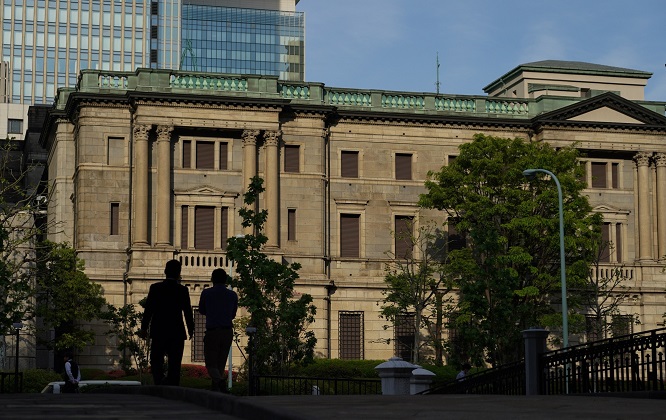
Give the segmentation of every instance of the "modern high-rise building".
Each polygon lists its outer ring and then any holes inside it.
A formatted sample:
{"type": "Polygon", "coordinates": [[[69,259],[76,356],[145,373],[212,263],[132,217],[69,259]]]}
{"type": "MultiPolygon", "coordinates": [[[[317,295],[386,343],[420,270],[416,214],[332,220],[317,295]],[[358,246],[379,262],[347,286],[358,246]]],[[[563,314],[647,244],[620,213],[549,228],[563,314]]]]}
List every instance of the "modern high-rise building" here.
{"type": "Polygon", "coordinates": [[[3,26],[0,41],[2,45],[2,60],[0,64],[0,137],[23,138],[28,104],[52,103],[58,88],[76,86],[79,70],[90,69],[114,71],[131,71],[143,67],[209,72],[269,75],[292,81],[304,80],[304,13],[294,11],[299,0],[151,0],[4,0],[0,15],[3,26]]]}

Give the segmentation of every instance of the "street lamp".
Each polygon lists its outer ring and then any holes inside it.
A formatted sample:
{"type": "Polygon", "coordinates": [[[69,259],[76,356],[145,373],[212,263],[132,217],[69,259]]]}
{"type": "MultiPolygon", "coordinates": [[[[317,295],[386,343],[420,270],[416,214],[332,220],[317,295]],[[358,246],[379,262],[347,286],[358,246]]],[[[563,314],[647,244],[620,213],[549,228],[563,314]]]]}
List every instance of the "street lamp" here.
{"type": "Polygon", "coordinates": [[[555,182],[557,187],[558,193],[560,245],[561,284],[563,328],[563,348],[568,348],[568,318],[567,295],[566,281],[565,262],[564,231],[563,208],[563,202],[561,185],[556,175],[549,171],[544,169],[527,169],[521,173],[529,179],[533,179],[537,172],[541,172],[550,176],[555,182]]]}
{"type": "Polygon", "coordinates": [[[15,392],[18,392],[19,386],[19,337],[20,331],[24,325],[20,322],[16,322],[11,325],[16,330],[15,349],[15,392]]]}

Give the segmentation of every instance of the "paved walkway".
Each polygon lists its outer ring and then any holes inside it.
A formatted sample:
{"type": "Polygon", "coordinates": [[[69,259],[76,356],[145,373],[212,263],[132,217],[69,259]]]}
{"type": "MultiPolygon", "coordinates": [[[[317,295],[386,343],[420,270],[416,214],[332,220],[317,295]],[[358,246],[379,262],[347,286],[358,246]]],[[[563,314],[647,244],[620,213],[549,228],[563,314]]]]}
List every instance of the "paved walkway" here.
{"type": "Polygon", "coordinates": [[[532,397],[510,396],[449,395],[415,396],[305,396],[237,397],[202,390],[174,387],[116,387],[118,393],[48,394],[0,394],[0,419],[71,419],[167,419],[190,420],[224,419],[270,420],[339,419],[345,420],[434,419],[617,419],[666,418],[665,393],[649,395],[654,399],[587,396],[536,396],[532,397]]]}

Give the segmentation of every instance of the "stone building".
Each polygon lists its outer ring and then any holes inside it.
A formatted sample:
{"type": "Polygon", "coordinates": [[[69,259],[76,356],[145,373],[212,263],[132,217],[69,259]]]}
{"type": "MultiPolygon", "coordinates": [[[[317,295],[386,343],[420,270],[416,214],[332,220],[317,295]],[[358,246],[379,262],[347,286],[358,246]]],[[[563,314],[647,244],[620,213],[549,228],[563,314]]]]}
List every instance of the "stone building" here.
{"type": "MultiPolygon", "coordinates": [[[[651,73],[584,63],[549,61],[521,65],[486,87],[487,97],[334,88],[320,83],[284,82],[272,77],[237,76],[143,69],[132,72],[82,71],[78,86],[60,90],[40,141],[48,151],[48,177],[54,189],[48,207],[49,217],[60,222],[61,230],[49,232],[50,240],[71,242],[86,264],[87,276],[103,285],[107,299],[114,304],[136,303],[145,296],[151,283],[162,279],[164,262],[174,257],[183,261],[183,282],[189,287],[194,305],[215,267],[231,268],[225,253],[226,238],[243,233],[238,212],[250,177],[260,175],[266,182],[260,205],[268,211],[266,252],[274,258],[302,264],[298,291],[312,294],[319,312],[312,327],[318,339],[317,353],[323,357],[385,359],[401,352],[392,341],[398,333],[378,315],[387,254],[399,246],[391,232],[407,219],[418,225],[430,220],[443,221],[441,212],[420,209],[417,204],[428,170],[437,170],[458,154],[458,146],[471,140],[475,133],[543,141],[557,147],[575,143],[584,151],[589,187],[586,191],[595,210],[605,215],[604,235],[616,245],[604,264],[623,264],[630,294],[622,313],[638,316],[642,325],[626,325],[637,330],[657,328],[665,311],[666,275],[662,271],[666,247],[666,133],[665,103],[643,101],[643,90],[651,73]]],[[[102,337],[80,360],[87,365],[108,366],[115,361],[108,342],[102,337]]],[[[194,341],[186,344],[184,363],[202,361],[202,319],[194,341]]]]}

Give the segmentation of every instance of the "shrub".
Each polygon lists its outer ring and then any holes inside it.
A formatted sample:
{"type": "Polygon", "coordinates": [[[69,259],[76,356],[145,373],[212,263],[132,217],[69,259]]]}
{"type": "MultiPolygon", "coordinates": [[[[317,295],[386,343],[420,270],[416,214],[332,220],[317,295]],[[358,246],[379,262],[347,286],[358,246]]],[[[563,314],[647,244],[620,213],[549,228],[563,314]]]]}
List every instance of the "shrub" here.
{"type": "Polygon", "coordinates": [[[59,381],[63,380],[62,376],[54,371],[42,369],[31,369],[23,371],[23,392],[28,393],[39,393],[50,382],[59,381]]]}
{"type": "Polygon", "coordinates": [[[107,372],[101,369],[85,368],[81,368],[81,376],[82,380],[93,380],[112,379],[107,372]]]}
{"type": "Polygon", "coordinates": [[[199,378],[203,378],[210,379],[210,377],[205,366],[189,364],[183,364],[181,367],[181,376],[184,377],[199,378]]]}
{"type": "Polygon", "coordinates": [[[296,367],[291,375],[296,376],[321,377],[326,378],[378,378],[378,375],[374,368],[385,361],[381,360],[352,360],[330,359],[316,359],[312,364],[302,367],[296,367]]]}

